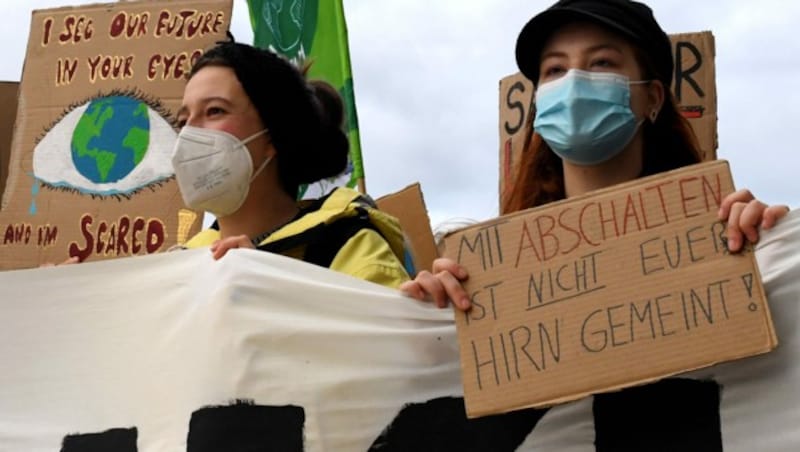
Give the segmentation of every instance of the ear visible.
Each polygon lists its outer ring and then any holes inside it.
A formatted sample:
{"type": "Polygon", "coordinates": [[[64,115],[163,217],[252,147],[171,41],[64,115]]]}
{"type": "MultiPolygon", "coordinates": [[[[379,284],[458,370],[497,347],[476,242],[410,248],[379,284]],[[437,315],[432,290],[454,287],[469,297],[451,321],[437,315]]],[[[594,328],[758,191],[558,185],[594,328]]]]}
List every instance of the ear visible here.
{"type": "Polygon", "coordinates": [[[277,153],[277,152],[271,141],[267,144],[265,153],[266,157],[267,157],[271,159],[275,157],[277,153]]]}
{"type": "Polygon", "coordinates": [[[265,158],[274,158],[277,152],[272,141],[272,138],[268,130],[263,136],[264,142],[263,150],[263,154],[265,158]]]}
{"type": "Polygon", "coordinates": [[[666,98],[665,88],[663,84],[660,80],[654,80],[649,83],[647,88],[648,98],[648,118],[651,123],[655,123],[666,98]]]}

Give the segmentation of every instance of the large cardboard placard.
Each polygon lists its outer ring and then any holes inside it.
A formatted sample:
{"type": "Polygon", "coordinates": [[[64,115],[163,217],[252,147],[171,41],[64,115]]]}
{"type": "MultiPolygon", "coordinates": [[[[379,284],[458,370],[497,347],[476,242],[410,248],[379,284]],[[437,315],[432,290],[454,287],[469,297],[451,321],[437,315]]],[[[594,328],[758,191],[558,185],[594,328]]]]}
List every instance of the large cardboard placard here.
{"type": "Polygon", "coordinates": [[[728,165],[725,161],[713,161],[638,180],[546,206],[505,216],[461,231],[446,238],[444,254],[466,266],[470,275],[466,285],[474,306],[470,312],[457,316],[466,404],[469,416],[479,416],[523,407],[552,405],[596,393],[648,382],[680,372],[769,351],[777,344],[752,250],[733,255],[726,250],[725,225],[716,218],[722,198],[734,190],[728,165]]]}
{"type": "MultiPolygon", "coordinates": [[[[709,31],[670,35],[674,51],[675,71],[672,89],[682,113],[689,121],[699,141],[703,162],[715,159],[718,145],[717,136],[717,101],[715,75],[715,47],[713,34],[709,31]]],[[[519,72],[504,78],[500,82],[499,96],[500,118],[499,127],[500,145],[499,190],[501,202],[504,194],[511,188],[523,149],[525,134],[525,125],[532,123],[535,112],[535,106],[533,84],[519,72]]]]}
{"type": "Polygon", "coordinates": [[[232,6],[231,0],[179,0],[122,2],[34,11],[19,95],[19,107],[0,219],[0,269],[32,267],[44,262],[60,262],[70,256],[91,260],[160,252],[200,229],[201,216],[183,207],[170,161],[176,133],[174,122],[189,69],[205,49],[227,36],[232,6]]]}

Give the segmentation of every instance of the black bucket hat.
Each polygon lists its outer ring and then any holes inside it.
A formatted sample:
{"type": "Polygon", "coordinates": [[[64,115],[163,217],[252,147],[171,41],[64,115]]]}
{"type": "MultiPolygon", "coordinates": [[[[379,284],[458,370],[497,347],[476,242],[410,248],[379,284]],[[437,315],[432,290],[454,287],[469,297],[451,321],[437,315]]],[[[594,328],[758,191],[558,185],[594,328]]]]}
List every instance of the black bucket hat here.
{"type": "Polygon", "coordinates": [[[672,48],[669,38],[656,21],[650,8],[642,3],[629,0],[560,0],[549,8],[531,19],[523,28],[518,37],[516,47],[516,58],[517,64],[522,73],[535,84],[538,84],[542,48],[549,37],[555,30],[569,22],[580,20],[596,23],[620,34],[642,50],[653,62],[657,77],[669,89],[672,81],[674,68],[672,48]]]}

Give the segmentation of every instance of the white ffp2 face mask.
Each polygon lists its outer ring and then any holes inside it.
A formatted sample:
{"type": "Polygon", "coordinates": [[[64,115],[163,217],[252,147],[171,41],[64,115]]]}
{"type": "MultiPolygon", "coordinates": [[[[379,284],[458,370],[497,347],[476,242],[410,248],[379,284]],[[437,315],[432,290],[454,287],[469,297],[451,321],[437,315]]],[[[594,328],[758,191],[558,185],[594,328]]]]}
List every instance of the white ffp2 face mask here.
{"type": "Polygon", "coordinates": [[[211,213],[217,217],[224,217],[237,211],[245,201],[252,181],[266,166],[272,158],[267,158],[253,175],[253,163],[246,144],[266,132],[266,128],[242,140],[226,132],[213,129],[184,126],[177,137],[172,162],[179,188],[185,204],[192,209],[201,210],[211,213]]]}

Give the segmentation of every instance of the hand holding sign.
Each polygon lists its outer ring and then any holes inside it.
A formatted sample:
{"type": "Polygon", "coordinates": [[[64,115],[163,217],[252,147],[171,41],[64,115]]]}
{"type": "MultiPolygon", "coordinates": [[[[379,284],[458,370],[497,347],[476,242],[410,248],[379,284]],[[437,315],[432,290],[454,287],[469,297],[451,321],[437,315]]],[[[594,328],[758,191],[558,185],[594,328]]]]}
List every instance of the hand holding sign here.
{"type": "Polygon", "coordinates": [[[726,235],[728,239],[728,247],[733,252],[737,252],[742,248],[745,238],[752,243],[757,243],[759,227],[768,230],[772,228],[778,220],[785,216],[789,211],[789,207],[784,205],[769,206],[755,198],[749,190],[742,189],[725,197],[720,207],[719,214],[719,219],[727,222],[726,235]]]}
{"type": "Polygon", "coordinates": [[[434,260],[432,273],[425,270],[419,272],[413,281],[407,281],[400,286],[400,290],[407,295],[422,301],[432,301],[440,308],[445,308],[452,299],[455,306],[464,311],[468,310],[471,305],[468,295],[462,284],[468,277],[467,270],[450,258],[439,258],[434,260]]]}

